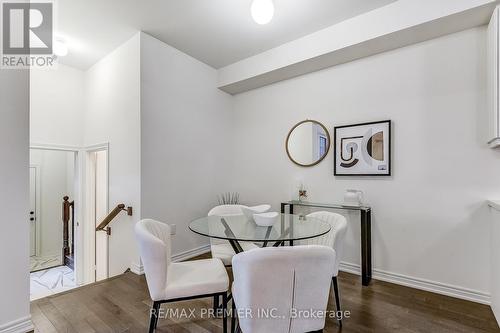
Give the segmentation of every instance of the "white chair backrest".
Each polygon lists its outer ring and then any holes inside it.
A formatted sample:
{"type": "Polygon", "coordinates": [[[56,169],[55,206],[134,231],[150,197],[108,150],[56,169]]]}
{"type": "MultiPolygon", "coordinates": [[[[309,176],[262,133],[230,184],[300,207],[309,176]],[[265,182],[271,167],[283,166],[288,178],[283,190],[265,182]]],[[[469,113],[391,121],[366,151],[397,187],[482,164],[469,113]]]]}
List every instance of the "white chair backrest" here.
{"type": "Polygon", "coordinates": [[[257,249],[235,255],[232,260],[234,280],[233,287],[233,294],[238,310],[240,325],[244,333],[253,333],[270,332],[279,333],[316,331],[324,328],[325,318],[307,318],[307,316],[300,316],[294,319],[290,315],[291,309],[302,310],[326,310],[327,306],[336,252],[327,246],[308,246],[283,247],[277,248],[273,247],[257,249]],[[257,317],[258,309],[274,309],[269,318],[261,315],[257,317]],[[251,310],[252,316],[245,316],[246,308],[251,310]]]}
{"type": "Polygon", "coordinates": [[[330,224],[331,228],[330,232],[320,237],[318,237],[301,241],[300,244],[307,245],[322,245],[330,247],[335,250],[337,260],[334,269],[334,276],[337,276],[339,268],[340,262],[343,256],[343,250],[345,237],[347,230],[347,221],[345,217],[339,214],[325,211],[319,211],[308,214],[307,217],[315,218],[326,222],[330,224]]]}
{"type": "MultiPolygon", "coordinates": [[[[228,216],[243,215],[243,213],[241,209],[241,207],[246,207],[248,206],[240,205],[230,204],[228,205],[220,205],[213,208],[209,211],[208,216],[228,216]]],[[[210,241],[211,245],[222,244],[228,243],[226,242],[228,241],[212,238],[210,238],[210,241]]]]}
{"type": "Polygon", "coordinates": [[[136,238],[139,244],[139,250],[145,273],[149,291],[153,300],[164,300],[166,288],[168,268],[171,262],[171,229],[169,225],[164,223],[149,219],[145,219],[138,222],[135,227],[136,238]]]}
{"type": "Polygon", "coordinates": [[[243,215],[243,212],[241,211],[241,207],[246,207],[248,206],[240,205],[220,205],[213,208],[209,211],[208,216],[224,216],[239,215],[243,215]]]}

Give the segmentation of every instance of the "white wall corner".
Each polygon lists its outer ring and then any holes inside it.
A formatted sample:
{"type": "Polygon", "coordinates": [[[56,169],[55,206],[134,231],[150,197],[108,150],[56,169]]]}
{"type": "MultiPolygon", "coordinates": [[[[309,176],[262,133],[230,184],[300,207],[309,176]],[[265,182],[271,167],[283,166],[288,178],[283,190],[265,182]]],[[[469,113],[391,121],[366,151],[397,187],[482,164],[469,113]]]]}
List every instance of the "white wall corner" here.
{"type": "MultiPolygon", "coordinates": [[[[457,286],[409,276],[377,269],[373,269],[372,278],[378,280],[435,293],[483,304],[491,305],[491,296],[490,294],[457,286]]],[[[340,265],[340,270],[352,274],[361,275],[361,269],[359,265],[350,263],[342,262],[340,265]]]]}
{"type": "Polygon", "coordinates": [[[30,315],[28,316],[27,316],[0,326],[0,333],[25,333],[34,331],[34,326],[31,320],[31,315],[30,315]]]}

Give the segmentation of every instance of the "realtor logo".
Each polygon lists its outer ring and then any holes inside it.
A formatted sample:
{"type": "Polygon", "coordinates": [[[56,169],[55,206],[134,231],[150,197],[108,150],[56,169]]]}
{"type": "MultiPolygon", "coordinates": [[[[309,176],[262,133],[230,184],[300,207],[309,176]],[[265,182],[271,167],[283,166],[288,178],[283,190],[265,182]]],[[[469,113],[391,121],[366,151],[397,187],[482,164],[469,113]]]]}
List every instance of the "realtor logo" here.
{"type": "Polygon", "coordinates": [[[52,55],[53,51],[53,3],[49,2],[21,2],[10,1],[8,2],[2,2],[2,67],[18,67],[41,66],[52,65],[53,59],[52,55]]]}

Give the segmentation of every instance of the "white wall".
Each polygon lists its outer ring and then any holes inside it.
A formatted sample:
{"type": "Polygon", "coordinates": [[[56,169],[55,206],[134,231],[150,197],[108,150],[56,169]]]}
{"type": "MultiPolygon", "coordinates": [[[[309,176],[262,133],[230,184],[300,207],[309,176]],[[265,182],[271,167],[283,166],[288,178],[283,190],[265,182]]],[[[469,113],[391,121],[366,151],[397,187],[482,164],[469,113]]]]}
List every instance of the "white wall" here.
{"type": "MultiPolygon", "coordinates": [[[[110,275],[120,274],[131,266],[131,262],[139,262],[135,246],[123,246],[123,244],[134,244],[132,231],[133,223],[140,218],[140,110],[139,100],[140,96],[139,59],[139,34],[84,72],[61,64],[54,70],[31,70],[31,112],[30,141],[34,143],[51,144],[78,147],[110,142],[109,159],[109,206],[111,210],[118,203],[124,203],[134,207],[134,214],[131,218],[122,213],[112,226],[113,233],[110,239],[110,275]]],[[[75,178],[68,174],[68,179],[75,178]]],[[[74,161],[68,160],[69,165],[74,161]]]]}
{"type": "Polygon", "coordinates": [[[0,268],[1,283],[0,288],[0,331],[10,329],[17,326],[19,331],[31,329],[29,299],[29,223],[28,219],[29,205],[29,175],[28,171],[29,161],[29,72],[24,70],[0,70],[0,148],[2,152],[0,167],[0,206],[1,210],[0,221],[0,259],[3,264],[0,268]]]}
{"type": "MultiPolygon", "coordinates": [[[[379,273],[387,272],[454,287],[453,291],[473,291],[472,296],[487,302],[489,293],[490,246],[488,214],[484,199],[500,197],[500,153],[486,148],[483,136],[487,128],[485,88],[486,30],[481,27],[341,65],[235,96],[234,129],[238,134],[233,151],[234,189],[254,203],[271,202],[276,210],[280,201],[289,199],[291,190],[299,179],[305,183],[313,201],[326,202],[340,202],[347,188],[362,189],[373,210],[373,243],[374,267],[379,273]],[[284,142],[289,129],[297,122],[306,119],[315,119],[325,124],[333,135],[333,126],[385,119],[393,119],[393,177],[333,177],[333,152],[321,163],[314,168],[300,168],[289,161],[284,149],[284,142]]],[[[351,215],[345,262],[359,264],[359,221],[351,215]]]]}
{"type": "Polygon", "coordinates": [[[142,216],[177,225],[177,233],[173,238],[173,255],[208,244],[208,239],[197,236],[188,229],[188,225],[191,220],[206,215],[211,207],[217,204],[217,194],[227,191],[230,182],[229,175],[232,154],[231,150],[232,134],[232,97],[216,89],[216,70],[152,37],[143,33],[141,37],[141,173],[142,216]]]}
{"type": "Polygon", "coordinates": [[[52,144],[72,146],[81,146],[83,142],[83,129],[82,125],[84,110],[84,72],[61,64],[59,64],[55,69],[39,69],[33,68],[31,71],[30,90],[30,142],[35,143],[52,144]]]}
{"type": "Polygon", "coordinates": [[[39,226],[40,224],[40,242],[41,244],[39,256],[46,256],[59,255],[62,264],[63,232],[61,209],[64,195],[68,195],[72,201],[73,186],[74,178],[71,177],[74,173],[74,165],[69,162],[74,160],[74,153],[62,151],[48,150],[30,149],[30,165],[34,165],[38,167],[40,171],[40,197],[37,203],[40,207],[39,226]]]}
{"type": "Polygon", "coordinates": [[[109,206],[112,210],[117,204],[123,203],[134,208],[134,215],[130,217],[122,213],[112,223],[112,235],[109,239],[109,275],[113,276],[122,273],[131,266],[131,262],[139,262],[138,253],[133,235],[133,226],[141,217],[140,200],[140,104],[140,35],[138,34],[89,69],[85,74],[85,99],[86,105],[83,125],[84,131],[84,145],[87,146],[109,142],[109,206]]]}
{"type": "Polygon", "coordinates": [[[491,218],[491,254],[492,258],[491,265],[492,270],[491,279],[491,306],[497,320],[500,324],[500,249],[498,245],[500,244],[500,201],[497,204],[490,208],[491,218]]]}

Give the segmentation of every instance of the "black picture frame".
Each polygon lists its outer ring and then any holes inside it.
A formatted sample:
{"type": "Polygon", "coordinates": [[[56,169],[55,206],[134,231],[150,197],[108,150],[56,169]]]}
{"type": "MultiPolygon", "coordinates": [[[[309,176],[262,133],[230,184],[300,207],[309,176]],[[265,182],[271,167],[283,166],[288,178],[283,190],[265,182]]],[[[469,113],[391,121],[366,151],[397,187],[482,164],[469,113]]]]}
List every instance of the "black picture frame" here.
{"type": "Polygon", "coordinates": [[[387,177],[392,175],[392,120],[383,120],[381,121],[377,121],[338,126],[334,127],[333,141],[334,149],[334,176],[356,176],[363,177],[372,176],[383,177],[387,177]],[[370,125],[379,124],[388,123],[388,164],[387,162],[388,168],[387,173],[368,173],[364,174],[358,173],[354,173],[350,174],[342,173],[339,174],[337,171],[337,154],[339,153],[337,147],[337,134],[338,129],[370,125]]]}

